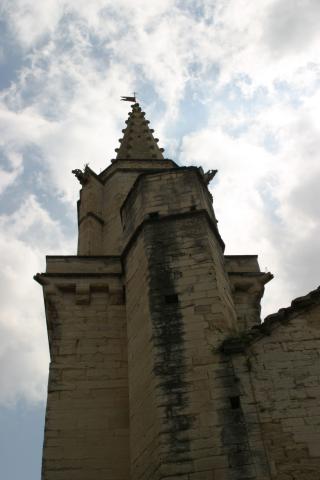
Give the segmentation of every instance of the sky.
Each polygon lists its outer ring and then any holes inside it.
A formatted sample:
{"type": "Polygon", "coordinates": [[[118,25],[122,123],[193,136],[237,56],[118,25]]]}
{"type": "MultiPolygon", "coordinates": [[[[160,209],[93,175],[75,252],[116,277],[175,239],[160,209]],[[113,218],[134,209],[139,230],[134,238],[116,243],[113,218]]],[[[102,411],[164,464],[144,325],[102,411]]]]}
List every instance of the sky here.
{"type": "Polygon", "coordinates": [[[227,254],[258,254],[261,270],[273,272],[275,279],[267,285],[263,305],[263,317],[289,305],[293,298],[304,295],[319,285],[320,231],[320,160],[319,112],[320,108],[320,4],[319,0],[129,0],[0,0],[0,214],[1,300],[0,323],[0,461],[3,480],[39,480],[49,356],[41,287],[32,280],[33,274],[45,270],[45,254],[75,254],[77,241],[76,208],[79,184],[70,171],[88,163],[98,174],[113,158],[129,107],[120,97],[135,92],[167,156],[181,165],[202,165],[204,170],[219,169],[211,187],[215,209],[227,254]]]}

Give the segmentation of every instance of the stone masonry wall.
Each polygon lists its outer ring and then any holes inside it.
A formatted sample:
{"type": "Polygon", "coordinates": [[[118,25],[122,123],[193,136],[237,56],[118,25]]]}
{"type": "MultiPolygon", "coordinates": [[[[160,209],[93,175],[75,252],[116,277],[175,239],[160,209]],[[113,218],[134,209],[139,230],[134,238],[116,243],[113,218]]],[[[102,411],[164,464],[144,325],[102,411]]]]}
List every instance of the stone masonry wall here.
{"type": "Polygon", "coordinates": [[[139,238],[132,246],[125,263],[126,293],[128,353],[129,399],[130,421],[130,443],[131,479],[153,478],[157,480],[156,471],[159,460],[159,441],[158,434],[159,430],[156,406],[156,392],[155,378],[153,374],[154,354],[152,339],[152,325],[150,321],[150,314],[148,298],[148,267],[143,238],[139,238]]]}
{"type": "Polygon", "coordinates": [[[134,182],[139,174],[139,171],[134,171],[120,172],[116,172],[105,185],[104,192],[104,220],[105,222],[103,236],[103,249],[105,254],[112,255],[121,255],[124,243],[123,240],[123,231],[121,222],[120,209],[126,197],[134,182]]]}
{"type": "Polygon", "coordinates": [[[224,257],[225,263],[225,270],[228,275],[231,288],[233,301],[237,315],[237,322],[239,331],[245,331],[253,327],[261,324],[261,301],[264,291],[264,285],[274,277],[271,273],[261,272],[256,255],[228,255],[224,257]]]}
{"type": "Polygon", "coordinates": [[[213,249],[217,250],[221,248],[212,231],[204,214],[196,213],[172,219],[149,219],[128,252],[125,263],[128,322],[128,335],[130,418],[132,480],[171,479],[188,480],[237,479],[244,478],[237,474],[238,464],[234,449],[235,436],[240,449],[246,450],[246,431],[234,432],[230,402],[230,398],[237,387],[230,361],[218,352],[218,346],[224,337],[235,331],[235,314],[232,310],[232,300],[225,274],[221,272],[223,258],[213,254],[213,249]],[[228,298],[228,308],[224,307],[228,298]]]}
{"type": "Polygon", "coordinates": [[[52,274],[46,277],[44,287],[51,357],[46,418],[42,476],[42,480],[129,480],[129,444],[128,399],[126,323],[121,278],[114,276],[106,277],[88,273],[86,278],[74,273],[70,275],[52,274]]]}
{"type": "Polygon", "coordinates": [[[103,186],[95,176],[88,175],[86,184],[85,184],[80,193],[80,200],[78,206],[79,237],[78,238],[78,254],[83,255],[88,255],[92,254],[97,255],[102,255],[102,244],[103,222],[102,216],[103,212],[103,186]]]}
{"type": "Polygon", "coordinates": [[[279,480],[318,480],[320,476],[320,320],[320,306],[310,310],[296,314],[286,323],[275,328],[270,335],[258,340],[248,348],[245,354],[232,355],[233,367],[239,382],[241,405],[241,414],[246,423],[252,451],[257,459],[267,458],[264,477],[258,476],[257,478],[269,478],[279,480]]]}
{"type": "Polygon", "coordinates": [[[132,189],[128,195],[121,209],[122,222],[125,240],[131,237],[133,231],[140,225],[145,218],[186,212],[198,210],[206,210],[214,223],[216,222],[207,188],[199,178],[200,175],[198,169],[192,167],[188,168],[173,169],[155,173],[150,173],[142,175],[137,179],[132,189]]]}
{"type": "MultiPolygon", "coordinates": [[[[318,457],[314,463],[312,442],[302,436],[312,434],[311,425],[301,427],[294,456],[304,462],[307,458],[311,477],[295,476],[294,469],[288,471],[284,460],[289,454],[285,442],[296,438],[297,429],[288,437],[288,423],[283,422],[285,409],[272,400],[282,376],[276,377],[277,366],[264,378],[268,369],[267,338],[254,345],[249,353],[232,356],[221,353],[220,346],[225,337],[237,336],[244,327],[259,322],[259,304],[265,280],[254,257],[223,257],[224,245],[219,234],[210,196],[201,173],[194,167],[176,169],[170,160],[159,161],[164,170],[152,172],[158,165],[146,160],[145,173],[140,161],[117,160],[99,177],[90,173],[83,187],[79,209],[79,253],[86,256],[48,258],[47,272],[43,277],[51,356],[42,480],[202,480],[317,480],[312,476],[319,466],[318,457]],[[272,412],[272,420],[261,421],[264,402],[269,402],[267,412],[272,412]],[[272,392],[271,397],[265,397],[265,391],[272,392]]],[[[300,356],[304,368],[307,357],[300,356]]]]}
{"type": "Polygon", "coordinates": [[[145,171],[168,169],[173,168],[174,162],[166,160],[148,161],[132,161],[117,160],[104,172],[98,177],[92,172],[87,173],[85,182],[81,190],[78,208],[79,235],[78,244],[78,255],[120,255],[123,247],[123,232],[120,213],[120,208],[133,184],[138,176],[145,171]]]}

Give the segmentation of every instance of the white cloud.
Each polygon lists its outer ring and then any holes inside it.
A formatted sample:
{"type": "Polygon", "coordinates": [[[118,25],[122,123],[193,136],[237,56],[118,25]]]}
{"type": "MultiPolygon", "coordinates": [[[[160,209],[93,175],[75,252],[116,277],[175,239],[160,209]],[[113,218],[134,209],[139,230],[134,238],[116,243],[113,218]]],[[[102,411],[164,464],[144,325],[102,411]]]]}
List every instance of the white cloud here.
{"type": "MultiPolygon", "coordinates": [[[[0,108],[0,124],[2,128],[3,151],[9,156],[18,155],[27,147],[32,146],[37,147],[41,154],[43,165],[49,170],[48,182],[68,200],[74,203],[78,196],[79,186],[70,172],[75,168],[82,168],[85,163],[89,163],[93,169],[105,168],[114,156],[114,148],[118,146],[117,140],[128,107],[118,101],[121,92],[126,91],[125,87],[121,90],[121,72],[116,67],[114,72],[110,72],[109,79],[106,83],[104,78],[96,72],[85,75],[84,66],[81,66],[81,84],[76,86],[66,107],[64,104],[64,93],[60,99],[62,112],[58,117],[50,118],[51,112],[47,105],[47,99],[58,98],[61,87],[55,80],[49,72],[42,72],[44,78],[41,92],[38,96],[33,105],[14,111],[7,106],[14,102],[17,92],[9,92],[0,108]],[[49,85],[55,85],[56,90],[49,85]],[[96,106],[91,110],[92,105],[96,106]]],[[[24,162],[28,169],[28,158],[24,158],[24,162]]],[[[75,73],[80,75],[79,71],[75,73]]]]}
{"type": "Polygon", "coordinates": [[[13,1],[5,0],[2,4],[2,11],[6,14],[8,19],[15,34],[25,48],[32,46],[42,35],[52,32],[60,17],[62,12],[62,2],[58,0],[46,0],[46,2],[33,2],[29,0],[17,0],[13,1]]]}
{"type": "Polygon", "coordinates": [[[1,268],[0,279],[2,287],[0,294],[1,309],[0,318],[0,334],[1,338],[0,353],[0,381],[1,385],[0,396],[0,405],[14,404],[19,398],[31,402],[43,401],[45,397],[46,381],[48,366],[48,353],[46,337],[46,329],[41,288],[33,281],[33,275],[44,268],[44,253],[58,253],[70,247],[70,241],[62,236],[60,226],[49,217],[47,212],[41,207],[34,197],[30,196],[24,202],[13,216],[0,215],[0,246],[1,268]]]}
{"type": "Polygon", "coordinates": [[[320,4],[318,0],[291,0],[291,2],[284,0],[277,0],[272,3],[267,11],[267,15],[264,33],[264,37],[273,55],[275,56],[294,53],[295,54],[303,52],[314,43],[318,43],[319,41],[320,4]]]}
{"type": "MultiPolygon", "coordinates": [[[[318,186],[320,179],[319,156],[320,146],[319,142],[320,134],[317,119],[320,95],[316,95],[306,100],[299,110],[285,103],[264,109],[261,114],[245,122],[242,116],[239,121],[246,124],[247,129],[236,138],[228,133],[228,114],[225,110],[220,117],[215,116],[211,127],[185,137],[182,144],[181,161],[205,165],[207,169],[218,168],[219,172],[218,180],[212,190],[214,197],[214,206],[218,216],[221,232],[226,243],[228,253],[239,254],[259,253],[262,270],[267,266],[275,275],[275,279],[267,288],[265,302],[265,312],[269,313],[289,303],[294,297],[302,295],[315,288],[319,282],[319,266],[320,250],[319,245],[320,227],[319,216],[320,194],[318,186]],[[266,134],[274,135],[280,147],[274,152],[268,152],[265,147],[264,140],[266,134]]],[[[237,122],[229,113],[231,123],[237,122]]]]}
{"type": "MultiPolygon", "coordinates": [[[[22,171],[23,167],[22,157],[19,153],[12,151],[8,151],[6,154],[6,159],[9,164],[9,169],[0,168],[0,196],[8,186],[14,183],[14,182],[22,171]]],[[[4,149],[3,150],[3,154],[5,154],[4,149]]]]}
{"type": "Polygon", "coordinates": [[[5,3],[3,9],[22,46],[31,48],[36,45],[39,38],[45,39],[45,35],[55,42],[62,38],[69,42],[75,41],[79,46],[90,49],[90,34],[105,43],[106,50],[110,51],[118,63],[141,66],[148,80],[152,82],[159,93],[168,95],[168,106],[173,105],[175,96],[186,83],[186,73],[191,62],[200,62],[204,68],[213,63],[218,63],[222,72],[221,81],[230,81],[233,75],[244,71],[256,83],[271,85],[274,78],[290,78],[298,68],[305,65],[305,60],[318,62],[319,37],[317,29],[320,12],[318,0],[263,0],[259,2],[217,0],[211,4],[203,0],[195,2],[179,2],[172,0],[150,2],[146,0],[135,2],[122,0],[115,4],[109,0],[94,0],[90,2],[69,0],[47,1],[43,7],[29,0],[16,0],[5,3]]]}

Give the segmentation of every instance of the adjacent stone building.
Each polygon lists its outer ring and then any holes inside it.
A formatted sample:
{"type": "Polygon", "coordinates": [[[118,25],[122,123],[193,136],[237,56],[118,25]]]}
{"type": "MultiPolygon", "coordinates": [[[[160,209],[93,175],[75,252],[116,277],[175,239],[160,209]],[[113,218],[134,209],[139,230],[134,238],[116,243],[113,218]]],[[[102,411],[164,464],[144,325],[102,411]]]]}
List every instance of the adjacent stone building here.
{"type": "Polygon", "coordinates": [[[45,431],[42,480],[320,480],[320,288],[295,301],[288,307],[260,322],[260,301],[266,284],[273,276],[260,271],[256,255],[224,255],[224,243],[219,233],[208,185],[216,171],[203,172],[201,168],[179,166],[173,161],[165,158],[139,105],[135,102],[129,115],[115,160],[99,176],[88,167],[74,172],[82,186],[78,208],[79,239],[77,256],[48,256],[46,273],[36,275],[36,279],[43,287],[51,358],[45,431]]]}

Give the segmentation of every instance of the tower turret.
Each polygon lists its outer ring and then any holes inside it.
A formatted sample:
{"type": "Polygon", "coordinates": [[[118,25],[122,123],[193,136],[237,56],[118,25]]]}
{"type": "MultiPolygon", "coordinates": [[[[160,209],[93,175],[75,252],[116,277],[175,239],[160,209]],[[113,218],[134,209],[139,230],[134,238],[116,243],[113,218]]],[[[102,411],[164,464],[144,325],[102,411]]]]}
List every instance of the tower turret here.
{"type": "MultiPolygon", "coordinates": [[[[44,291],[51,361],[49,378],[42,480],[194,480],[255,478],[245,463],[241,478],[237,473],[238,463],[230,464],[239,448],[244,459],[248,456],[247,431],[241,426],[234,426],[229,398],[239,398],[239,388],[229,361],[219,350],[222,340],[238,331],[237,314],[224,255],[224,244],[219,233],[208,186],[215,172],[204,173],[202,169],[195,167],[180,167],[171,160],[165,159],[139,105],[135,103],[132,107],[117,156],[110,166],[98,175],[89,168],[73,171],[82,185],[78,207],[79,235],[78,256],[47,256],[47,271],[36,276],[44,291]]],[[[242,264],[229,258],[229,264],[237,272],[234,289],[247,275],[242,264]]],[[[257,261],[249,259],[253,271],[249,276],[259,277],[257,261]]],[[[243,308],[243,296],[237,301],[243,308]]],[[[256,317],[251,313],[250,322],[256,317]]]]}

